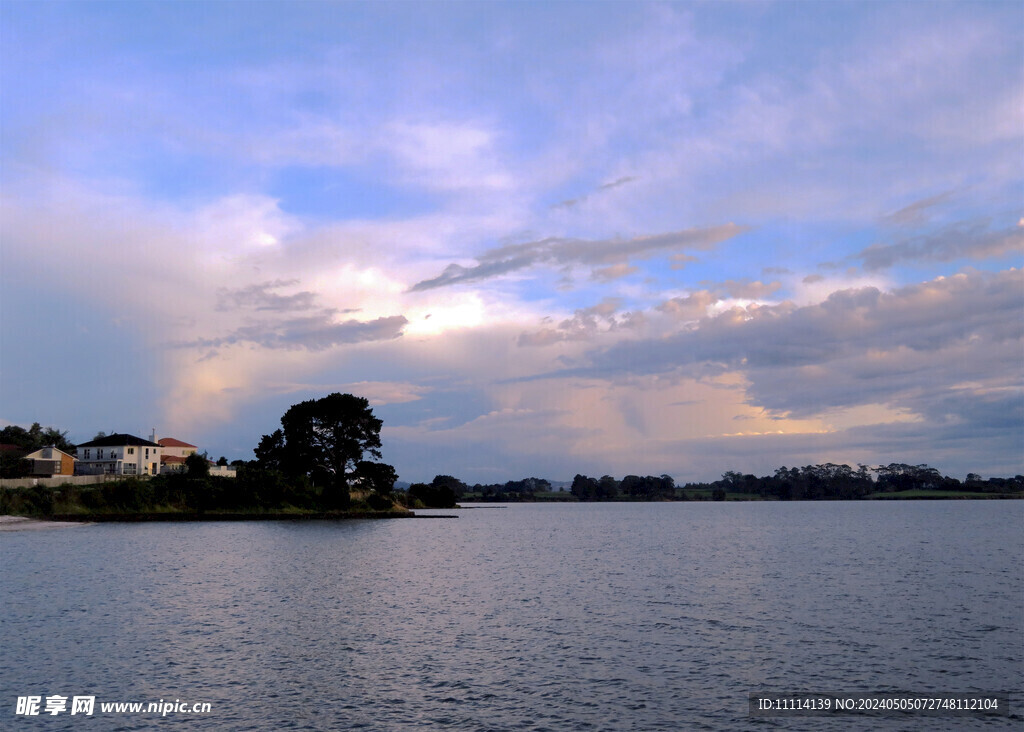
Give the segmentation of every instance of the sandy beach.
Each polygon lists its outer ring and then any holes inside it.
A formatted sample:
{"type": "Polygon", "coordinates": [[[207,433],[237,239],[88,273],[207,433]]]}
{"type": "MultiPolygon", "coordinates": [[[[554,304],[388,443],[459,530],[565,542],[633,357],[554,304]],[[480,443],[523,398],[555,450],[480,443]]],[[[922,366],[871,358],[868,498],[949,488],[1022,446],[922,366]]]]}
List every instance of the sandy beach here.
{"type": "Polygon", "coordinates": [[[13,531],[24,531],[67,528],[89,525],[89,522],[78,522],[56,521],[41,520],[28,517],[4,515],[0,517],[0,532],[13,531]]]}

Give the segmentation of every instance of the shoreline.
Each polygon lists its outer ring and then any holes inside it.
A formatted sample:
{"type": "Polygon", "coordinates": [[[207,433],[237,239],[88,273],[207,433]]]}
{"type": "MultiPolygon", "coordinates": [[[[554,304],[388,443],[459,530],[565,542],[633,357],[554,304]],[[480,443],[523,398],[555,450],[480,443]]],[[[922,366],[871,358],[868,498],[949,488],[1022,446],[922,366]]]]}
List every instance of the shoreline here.
{"type": "Polygon", "coordinates": [[[277,512],[255,513],[233,512],[173,512],[109,514],[98,513],[92,514],[53,514],[52,520],[58,522],[77,522],[100,523],[121,522],[130,523],[153,522],[252,521],[367,520],[407,519],[426,518],[458,518],[454,516],[425,516],[417,515],[412,512],[336,512],[295,513],[277,512]]]}
{"type": "Polygon", "coordinates": [[[90,525],[93,521],[62,521],[22,516],[0,515],[0,532],[32,531],[39,530],[71,528],[90,525]]]}
{"type": "Polygon", "coordinates": [[[49,517],[0,516],[0,530],[17,530],[21,528],[53,528],[117,522],[126,523],[158,522],[261,521],[355,520],[420,519],[458,518],[457,516],[441,515],[418,515],[412,512],[334,512],[295,513],[276,512],[258,513],[228,512],[163,512],[54,514],[49,517]]]}
{"type": "Polygon", "coordinates": [[[308,514],[280,513],[249,514],[243,513],[164,513],[106,514],[55,514],[47,518],[7,515],[0,515],[0,532],[6,532],[69,528],[106,523],[142,523],[238,521],[318,521],[406,519],[458,519],[456,515],[417,515],[413,513],[333,512],[320,512],[308,514]]]}

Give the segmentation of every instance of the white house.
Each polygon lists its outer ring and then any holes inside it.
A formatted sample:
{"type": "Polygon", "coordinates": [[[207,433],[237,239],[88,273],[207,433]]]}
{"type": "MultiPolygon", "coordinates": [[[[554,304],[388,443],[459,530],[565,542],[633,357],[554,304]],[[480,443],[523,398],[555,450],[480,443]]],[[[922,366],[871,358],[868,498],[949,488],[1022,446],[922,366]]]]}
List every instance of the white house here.
{"type": "Polygon", "coordinates": [[[78,445],[76,449],[76,474],[154,475],[160,472],[161,454],[161,445],[129,434],[113,434],[78,445]]]}

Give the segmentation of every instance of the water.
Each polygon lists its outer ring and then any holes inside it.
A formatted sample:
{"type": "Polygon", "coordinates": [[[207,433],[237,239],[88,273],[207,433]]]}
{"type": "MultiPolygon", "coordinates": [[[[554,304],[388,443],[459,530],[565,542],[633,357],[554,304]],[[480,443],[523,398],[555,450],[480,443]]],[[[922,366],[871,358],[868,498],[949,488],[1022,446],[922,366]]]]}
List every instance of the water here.
{"type": "Polygon", "coordinates": [[[461,511],[457,520],[220,523],[107,525],[0,535],[0,727],[7,729],[136,729],[185,724],[191,729],[733,730],[738,729],[1020,729],[1024,667],[1024,503],[1015,501],[526,505],[461,511]],[[1016,714],[1009,718],[875,718],[751,719],[746,715],[749,692],[894,692],[1015,692],[1016,714]],[[18,695],[94,695],[100,701],[209,701],[210,715],[120,715],[22,717],[13,714],[18,695]]]}

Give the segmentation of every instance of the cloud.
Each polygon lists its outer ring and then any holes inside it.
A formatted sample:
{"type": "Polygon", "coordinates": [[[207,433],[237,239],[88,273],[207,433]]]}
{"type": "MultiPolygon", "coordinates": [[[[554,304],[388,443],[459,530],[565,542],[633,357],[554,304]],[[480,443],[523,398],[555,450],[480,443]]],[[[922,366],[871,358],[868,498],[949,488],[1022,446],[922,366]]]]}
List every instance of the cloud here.
{"type": "Polygon", "coordinates": [[[322,385],[316,391],[349,393],[366,398],[375,407],[393,404],[400,404],[419,400],[433,389],[428,386],[406,382],[378,381],[360,381],[330,386],[322,385]]]}
{"type": "Polygon", "coordinates": [[[637,176],[623,176],[611,182],[599,186],[598,190],[608,190],[613,189],[634,181],[637,180],[637,176]]]}
{"type": "Polygon", "coordinates": [[[1024,252],[1024,230],[1018,226],[992,230],[988,220],[955,223],[934,233],[917,236],[891,244],[874,244],[853,255],[850,259],[861,259],[866,270],[873,271],[890,267],[901,261],[930,261],[945,262],[961,258],[980,259],[999,257],[1008,254],[1024,252]]]}
{"type": "Polygon", "coordinates": [[[663,252],[682,249],[708,250],[720,243],[747,231],[748,227],[726,224],[710,228],[693,229],[657,235],[621,239],[587,240],[554,237],[528,243],[505,246],[489,250],[477,258],[477,264],[471,268],[452,263],[437,277],[416,283],[409,291],[416,292],[454,285],[480,281],[542,264],[553,266],[582,265],[608,265],[621,264],[631,258],[647,258],[663,252]]]}
{"type": "Polygon", "coordinates": [[[440,190],[506,190],[513,186],[513,176],[505,169],[495,145],[495,133],[484,126],[465,121],[427,123],[399,121],[387,126],[383,145],[395,158],[409,181],[428,188],[440,190]]]}
{"type": "Polygon", "coordinates": [[[317,294],[309,291],[302,291],[288,295],[279,294],[273,291],[298,285],[299,279],[269,281],[235,289],[221,288],[218,292],[217,310],[224,311],[239,309],[250,309],[258,311],[268,311],[285,312],[309,310],[317,307],[317,294]]]}
{"type": "Polygon", "coordinates": [[[521,333],[517,340],[518,346],[544,346],[567,341],[583,341],[590,340],[600,333],[626,329],[635,329],[643,323],[643,313],[629,312],[616,319],[616,314],[621,304],[621,300],[614,298],[607,298],[597,305],[576,310],[573,317],[562,321],[554,328],[546,328],[539,331],[521,333]]]}
{"type": "Polygon", "coordinates": [[[597,281],[604,282],[608,282],[625,277],[638,271],[637,267],[625,263],[621,263],[603,268],[599,268],[592,271],[591,278],[597,281]]]}
{"type": "Polygon", "coordinates": [[[881,217],[884,223],[901,226],[918,225],[928,222],[930,211],[936,207],[949,201],[953,197],[954,191],[948,191],[919,200],[892,213],[881,217]]]}
{"type": "Polygon", "coordinates": [[[742,280],[729,280],[719,283],[702,282],[705,286],[714,285],[716,289],[724,290],[729,297],[752,300],[758,300],[768,297],[782,288],[781,282],[775,281],[768,283],[763,283],[759,280],[755,281],[744,279],[742,280]]]}
{"type": "MultiPolygon", "coordinates": [[[[1013,269],[995,274],[964,273],[886,292],[873,287],[835,292],[821,303],[799,307],[793,303],[733,308],[665,338],[636,340],[592,351],[587,358],[589,365],[548,374],[555,377],[578,376],[616,378],[629,374],[699,373],[704,365],[744,374],[749,402],[777,414],[809,416],[865,404],[885,404],[936,420],[973,420],[977,416],[965,405],[989,403],[988,394],[1009,394],[1021,389],[1020,351],[1024,334],[1020,313],[1024,308],[1024,270],[1013,269]],[[959,395],[950,401],[951,388],[959,395]]],[[[660,310],[672,315],[675,310],[688,317],[698,316],[710,296],[702,294],[664,304],[660,310]]]]}
{"type": "Polygon", "coordinates": [[[686,254],[676,254],[669,256],[671,269],[676,270],[682,270],[689,264],[699,261],[699,258],[686,254]]]}
{"type": "Polygon", "coordinates": [[[399,338],[409,321],[403,316],[382,317],[371,321],[359,321],[352,319],[337,323],[333,321],[333,315],[329,310],[320,315],[292,318],[278,322],[263,322],[241,327],[226,336],[199,339],[177,344],[181,347],[205,349],[248,343],[269,349],[278,349],[320,351],[340,345],[399,338]]]}
{"type": "MultiPolygon", "coordinates": [[[[638,180],[636,176],[622,176],[613,181],[597,186],[594,193],[600,193],[614,189],[638,180]]],[[[584,195],[573,199],[565,200],[553,206],[553,208],[572,208],[580,205],[588,201],[593,196],[589,195],[584,195]]]]}
{"type": "Polygon", "coordinates": [[[696,320],[706,316],[710,307],[720,301],[720,296],[708,290],[700,290],[684,297],[675,297],[657,306],[656,310],[667,314],[677,320],[696,320]]]}

